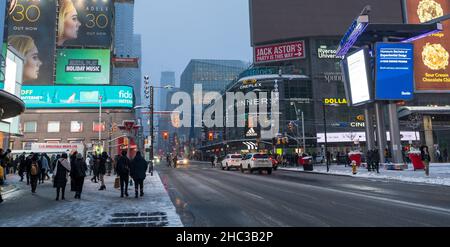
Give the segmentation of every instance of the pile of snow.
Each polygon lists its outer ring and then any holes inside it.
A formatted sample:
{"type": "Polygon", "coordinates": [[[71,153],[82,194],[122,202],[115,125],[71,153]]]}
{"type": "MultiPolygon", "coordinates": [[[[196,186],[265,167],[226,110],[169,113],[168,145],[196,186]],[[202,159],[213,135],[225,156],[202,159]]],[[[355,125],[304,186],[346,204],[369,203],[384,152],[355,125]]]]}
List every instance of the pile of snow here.
{"type": "MultiPolygon", "coordinates": [[[[322,165],[318,166],[314,166],[314,170],[313,173],[321,173],[326,174],[343,175],[355,177],[377,179],[384,179],[401,181],[415,183],[421,183],[439,185],[450,186],[450,163],[442,164],[438,164],[432,163],[430,166],[430,176],[426,176],[424,171],[420,170],[414,171],[414,170],[411,164],[408,165],[408,169],[401,171],[396,171],[386,170],[380,169],[380,175],[375,172],[368,172],[368,170],[364,168],[360,167],[357,174],[353,176],[352,171],[350,166],[338,166],[334,165],[330,166],[330,172],[328,173],[326,172],[326,168],[322,165]]],[[[279,168],[284,170],[303,171],[303,168],[279,168]]]]}

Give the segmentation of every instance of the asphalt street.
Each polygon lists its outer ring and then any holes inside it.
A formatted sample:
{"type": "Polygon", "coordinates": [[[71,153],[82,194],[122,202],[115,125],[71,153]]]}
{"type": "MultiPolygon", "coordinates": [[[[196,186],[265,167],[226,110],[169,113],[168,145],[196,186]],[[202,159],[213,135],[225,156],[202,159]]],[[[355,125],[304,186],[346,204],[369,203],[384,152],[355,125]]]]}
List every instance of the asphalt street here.
{"type": "Polygon", "coordinates": [[[191,162],[190,165],[176,168],[169,168],[163,163],[157,166],[161,179],[185,226],[243,227],[311,226],[315,227],[326,226],[392,226],[396,227],[407,226],[450,226],[450,187],[404,183],[384,180],[364,179],[350,177],[300,173],[288,171],[274,171],[271,175],[254,173],[250,175],[247,171],[244,175],[239,171],[223,171],[217,168],[212,168],[207,163],[191,162]]]}

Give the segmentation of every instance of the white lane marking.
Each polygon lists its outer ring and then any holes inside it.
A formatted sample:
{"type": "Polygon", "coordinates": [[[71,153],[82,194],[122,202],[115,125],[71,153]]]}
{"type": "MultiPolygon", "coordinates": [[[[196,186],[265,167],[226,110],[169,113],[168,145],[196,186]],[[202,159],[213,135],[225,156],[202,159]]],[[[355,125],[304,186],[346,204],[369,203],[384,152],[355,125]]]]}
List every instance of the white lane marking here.
{"type": "Polygon", "coordinates": [[[397,204],[415,209],[420,208],[431,211],[437,211],[441,213],[448,214],[450,214],[450,209],[439,207],[426,205],[424,204],[408,202],[394,199],[380,197],[363,194],[352,192],[343,191],[335,189],[327,188],[322,188],[314,186],[306,185],[309,187],[313,187],[317,189],[326,190],[338,193],[350,195],[357,197],[361,197],[377,201],[382,201],[397,204]]]}
{"type": "Polygon", "coordinates": [[[263,197],[253,194],[249,192],[243,191],[245,194],[250,195],[250,196],[261,200],[265,200],[263,197]]]}

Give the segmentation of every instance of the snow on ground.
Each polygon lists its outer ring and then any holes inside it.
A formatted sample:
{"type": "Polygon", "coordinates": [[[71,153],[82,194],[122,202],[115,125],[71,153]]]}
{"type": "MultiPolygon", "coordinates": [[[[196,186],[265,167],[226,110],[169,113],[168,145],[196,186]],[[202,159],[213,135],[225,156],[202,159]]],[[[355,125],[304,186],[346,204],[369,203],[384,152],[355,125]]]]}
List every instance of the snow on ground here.
{"type": "MultiPolygon", "coordinates": [[[[66,201],[55,201],[55,190],[47,180],[45,186],[38,186],[37,195],[33,195],[39,200],[39,205],[44,205],[31,212],[25,212],[18,217],[8,218],[8,217],[0,219],[0,226],[7,227],[71,227],[106,226],[110,225],[113,218],[117,218],[117,214],[131,214],[121,219],[115,219],[120,221],[133,214],[141,214],[134,218],[145,217],[148,212],[153,217],[158,217],[151,219],[162,220],[165,222],[164,226],[175,227],[183,226],[174,206],[171,201],[168,194],[164,188],[158,173],[155,171],[153,176],[147,175],[144,185],[144,197],[134,198],[134,186],[131,186],[128,191],[130,197],[120,198],[120,190],[113,188],[115,176],[105,176],[106,191],[98,191],[100,184],[91,182],[89,177],[86,178],[81,200],[73,199],[74,192],[70,192],[70,183],[66,188],[66,201]]],[[[33,197],[30,192],[28,187],[21,183],[17,183],[18,178],[14,178],[10,183],[16,182],[20,190],[5,194],[5,202],[14,203],[18,203],[17,208],[21,208],[20,204],[24,197],[33,197]]]]}
{"type": "MultiPolygon", "coordinates": [[[[439,185],[450,186],[450,163],[442,164],[438,164],[432,163],[430,166],[430,176],[426,177],[424,170],[419,170],[415,171],[410,163],[407,170],[400,171],[386,170],[380,168],[380,175],[375,172],[369,172],[366,168],[362,167],[358,168],[358,173],[355,175],[352,174],[352,170],[350,166],[345,167],[344,165],[331,165],[329,174],[340,175],[345,175],[349,176],[362,178],[381,179],[394,180],[415,183],[421,183],[439,185]]],[[[326,166],[322,165],[315,165],[313,173],[320,173],[327,174],[326,170],[326,166]]],[[[279,168],[283,170],[303,171],[303,167],[297,168],[279,168]]]]}

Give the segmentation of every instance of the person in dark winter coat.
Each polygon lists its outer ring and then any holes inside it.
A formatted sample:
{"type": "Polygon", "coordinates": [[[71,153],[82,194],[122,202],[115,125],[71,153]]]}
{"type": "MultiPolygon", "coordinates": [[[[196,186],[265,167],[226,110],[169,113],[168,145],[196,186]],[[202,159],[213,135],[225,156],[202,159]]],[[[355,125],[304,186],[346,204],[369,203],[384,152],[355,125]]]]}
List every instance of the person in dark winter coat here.
{"type": "Polygon", "coordinates": [[[37,154],[33,154],[33,155],[30,160],[30,165],[29,172],[31,187],[32,193],[35,194],[36,192],[37,185],[40,175],[41,170],[40,169],[41,165],[40,164],[39,159],[37,154]]]}
{"type": "Polygon", "coordinates": [[[118,160],[117,167],[117,171],[120,177],[121,197],[124,197],[124,193],[128,198],[128,188],[130,169],[130,162],[127,156],[127,151],[122,151],[122,153],[118,160]]]}
{"type": "Polygon", "coordinates": [[[375,149],[372,154],[372,159],[373,163],[372,161],[374,167],[373,167],[377,172],[378,174],[379,172],[380,157],[379,150],[377,149],[375,149]]]}
{"type": "Polygon", "coordinates": [[[55,170],[53,174],[54,174],[54,188],[56,188],[57,195],[56,197],[56,201],[60,200],[59,199],[60,191],[62,192],[61,195],[62,195],[61,199],[65,201],[65,189],[67,182],[67,176],[71,169],[67,153],[63,153],[60,159],[58,161],[57,159],[55,170]]]}
{"type": "Polygon", "coordinates": [[[122,154],[117,162],[117,173],[119,174],[120,180],[120,197],[123,197],[124,193],[128,198],[128,185],[130,173],[130,161],[127,156],[127,151],[123,150],[125,151],[122,151],[122,154]]]}
{"type": "Polygon", "coordinates": [[[130,174],[133,179],[135,183],[135,198],[138,198],[139,186],[140,188],[140,196],[142,197],[144,194],[144,188],[143,183],[145,179],[148,166],[148,165],[147,161],[143,158],[140,151],[139,150],[136,154],[135,158],[132,160],[130,174]]]}
{"type": "Polygon", "coordinates": [[[92,179],[91,180],[92,182],[97,183],[97,179],[99,175],[100,158],[100,154],[99,156],[96,152],[95,155],[93,157],[93,171],[94,175],[92,179]]]}
{"type": "Polygon", "coordinates": [[[108,154],[105,152],[103,152],[99,160],[98,173],[99,179],[101,182],[101,188],[100,186],[99,190],[106,190],[106,187],[104,181],[104,177],[106,173],[106,163],[108,158],[108,154]]]}
{"type": "Polygon", "coordinates": [[[71,170],[70,174],[73,184],[74,182],[73,186],[75,193],[75,199],[81,199],[81,195],[84,183],[84,180],[86,176],[87,167],[86,163],[83,158],[83,157],[79,152],[76,156],[76,158],[72,164],[71,162],[71,170]]]}
{"type": "Polygon", "coordinates": [[[423,162],[425,166],[425,172],[428,177],[429,175],[429,166],[431,159],[431,157],[428,146],[424,145],[421,148],[420,146],[421,155],[421,159],[423,162]]]}

